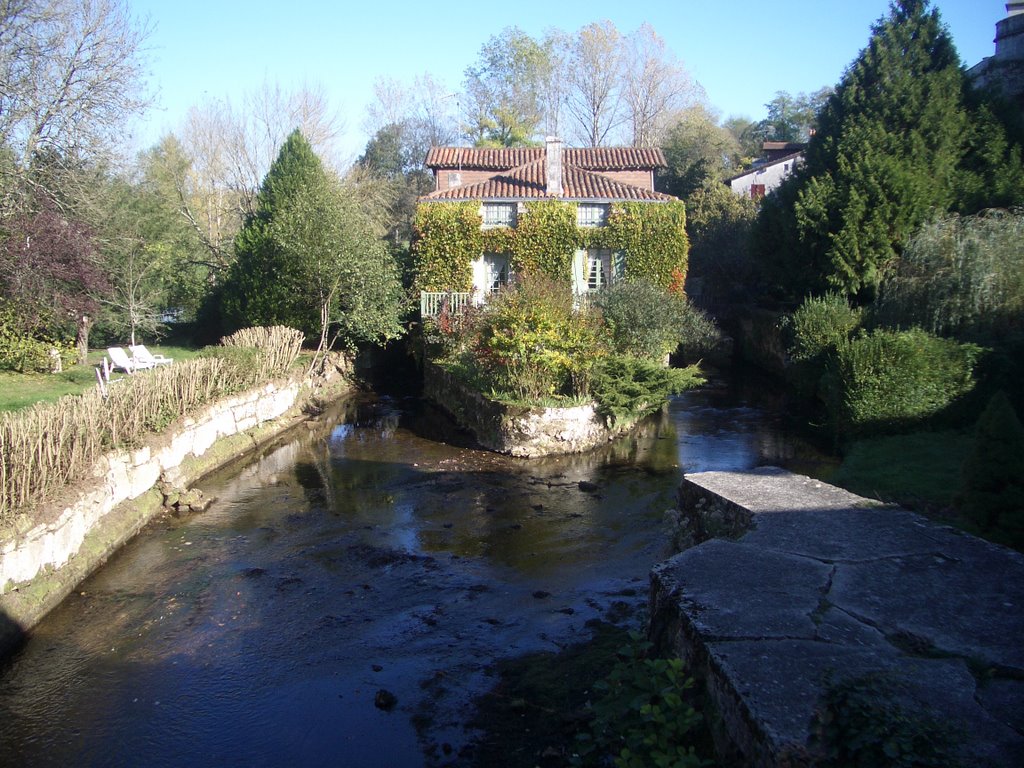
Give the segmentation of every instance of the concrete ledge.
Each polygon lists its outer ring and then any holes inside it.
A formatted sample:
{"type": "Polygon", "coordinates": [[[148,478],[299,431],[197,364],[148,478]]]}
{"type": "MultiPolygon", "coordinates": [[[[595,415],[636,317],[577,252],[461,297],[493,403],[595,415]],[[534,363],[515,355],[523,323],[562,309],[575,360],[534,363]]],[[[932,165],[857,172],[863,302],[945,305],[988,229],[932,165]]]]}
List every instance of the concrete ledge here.
{"type": "Polygon", "coordinates": [[[716,742],[724,760],[755,766],[807,765],[817,760],[814,722],[830,684],[877,673],[899,684],[904,710],[948,723],[966,765],[1020,766],[1024,758],[1024,555],[978,539],[899,508],[885,507],[815,480],[770,467],[745,472],[713,472],[688,475],[680,489],[682,538],[692,546],[652,570],[651,635],[660,650],[682,657],[706,683],[711,704],[717,712],[716,742]],[[719,532],[732,538],[711,538],[719,532]]]}

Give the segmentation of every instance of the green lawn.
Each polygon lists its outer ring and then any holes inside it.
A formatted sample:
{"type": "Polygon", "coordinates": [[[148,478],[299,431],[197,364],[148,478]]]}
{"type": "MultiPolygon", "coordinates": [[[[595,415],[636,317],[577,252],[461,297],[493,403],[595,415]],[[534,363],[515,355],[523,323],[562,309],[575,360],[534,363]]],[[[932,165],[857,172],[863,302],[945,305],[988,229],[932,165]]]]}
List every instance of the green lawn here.
{"type": "MultiPolygon", "coordinates": [[[[65,395],[81,393],[96,384],[95,366],[99,364],[105,354],[105,349],[90,350],[87,365],[69,367],[59,374],[18,373],[0,370],[0,412],[17,410],[41,401],[54,401],[65,395]]],[[[199,354],[199,349],[171,346],[146,345],[148,349],[155,354],[162,354],[177,361],[194,357],[199,354]]]]}
{"type": "Polygon", "coordinates": [[[853,445],[830,482],[863,496],[889,501],[924,511],[940,511],[949,509],[954,494],[959,490],[961,467],[974,441],[969,434],[956,431],[918,433],[860,440],[853,445]]]}

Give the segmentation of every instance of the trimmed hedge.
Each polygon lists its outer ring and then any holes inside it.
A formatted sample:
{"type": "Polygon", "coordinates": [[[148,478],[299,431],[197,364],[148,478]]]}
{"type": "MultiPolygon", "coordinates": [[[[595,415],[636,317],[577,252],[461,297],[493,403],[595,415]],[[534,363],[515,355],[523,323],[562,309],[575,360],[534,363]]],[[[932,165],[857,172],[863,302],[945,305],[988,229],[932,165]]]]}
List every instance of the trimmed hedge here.
{"type": "Polygon", "coordinates": [[[922,330],[894,331],[880,329],[837,344],[835,359],[827,382],[828,404],[832,421],[841,433],[859,434],[894,430],[935,415],[975,387],[974,370],[982,351],[979,346],[936,337],[922,330]]]}
{"type": "Polygon", "coordinates": [[[295,362],[303,336],[298,331],[281,327],[251,329],[224,340],[225,346],[208,349],[204,356],[127,377],[109,387],[106,396],[97,388],[14,412],[0,414],[0,527],[11,523],[17,514],[28,511],[58,489],[87,477],[102,454],[110,449],[123,449],[137,446],[145,435],[165,429],[172,421],[224,396],[240,392],[285,374],[295,362]],[[243,345],[252,342],[261,346],[248,348],[243,345]]]}

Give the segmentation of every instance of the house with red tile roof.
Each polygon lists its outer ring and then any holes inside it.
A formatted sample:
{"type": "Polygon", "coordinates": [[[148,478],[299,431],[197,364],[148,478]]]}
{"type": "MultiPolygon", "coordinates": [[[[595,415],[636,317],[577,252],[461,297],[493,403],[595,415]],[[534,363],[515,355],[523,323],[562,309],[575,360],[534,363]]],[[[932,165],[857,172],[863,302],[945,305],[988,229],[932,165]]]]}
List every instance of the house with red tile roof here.
{"type": "MultiPolygon", "coordinates": [[[[433,173],[435,190],[419,199],[422,205],[443,202],[479,202],[483,230],[501,227],[515,228],[527,204],[538,201],[557,200],[575,204],[578,228],[592,228],[606,226],[612,205],[616,203],[658,203],[679,202],[673,197],[654,190],[655,171],[666,166],[664,154],[659,148],[601,147],[581,148],[565,147],[561,139],[549,137],[543,147],[507,148],[435,147],[428,152],[425,164],[433,173]]],[[[624,275],[626,255],[607,248],[578,249],[572,261],[572,286],[576,295],[594,291],[624,275]]],[[[509,253],[481,253],[473,263],[473,298],[478,302],[507,282],[512,268],[509,253]]]]}

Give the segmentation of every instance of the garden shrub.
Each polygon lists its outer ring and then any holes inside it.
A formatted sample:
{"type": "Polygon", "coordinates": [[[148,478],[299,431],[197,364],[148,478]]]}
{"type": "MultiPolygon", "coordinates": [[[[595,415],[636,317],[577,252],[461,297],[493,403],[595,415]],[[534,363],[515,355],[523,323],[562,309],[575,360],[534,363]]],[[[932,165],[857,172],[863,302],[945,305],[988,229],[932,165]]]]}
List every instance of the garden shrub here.
{"type": "Polygon", "coordinates": [[[797,310],[793,312],[788,322],[789,337],[788,352],[793,361],[810,361],[818,359],[828,351],[834,349],[842,342],[847,340],[861,323],[861,311],[850,306],[846,298],[838,293],[830,292],[820,297],[808,296],[797,310]]]}
{"type": "Polygon", "coordinates": [[[523,400],[537,399],[556,394],[579,396],[588,394],[591,367],[605,352],[600,323],[594,311],[573,311],[573,300],[568,285],[539,274],[527,274],[500,292],[482,311],[472,349],[472,361],[478,375],[494,392],[507,394],[523,400]]]}
{"type": "Polygon", "coordinates": [[[576,751],[572,761],[575,766],[608,766],[608,757],[616,768],[646,768],[651,765],[669,768],[697,768],[708,764],[695,752],[694,741],[704,718],[690,703],[694,681],[686,675],[682,660],[677,658],[661,659],[648,657],[650,645],[634,637],[633,643],[619,651],[619,660],[604,679],[593,685],[597,695],[590,707],[594,715],[588,729],[577,736],[576,751]]]}
{"type": "Polygon", "coordinates": [[[684,361],[696,360],[712,352],[723,340],[722,332],[711,316],[696,306],[688,300],[684,300],[680,320],[678,350],[684,361]]]}
{"type": "Polygon", "coordinates": [[[591,393],[598,406],[598,411],[611,426],[623,419],[633,418],[661,407],[669,395],[676,394],[704,383],[697,366],[690,366],[686,368],[670,368],[656,362],[622,355],[610,355],[594,367],[591,383],[591,393]]]}
{"type": "Polygon", "coordinates": [[[1024,428],[1006,394],[1000,390],[991,398],[976,427],[974,446],[963,465],[961,489],[956,504],[977,524],[986,530],[998,530],[1007,535],[1011,544],[1018,548],[1024,545],[1024,428]]]}
{"type": "Polygon", "coordinates": [[[684,296],[671,293],[645,280],[615,282],[603,290],[594,298],[594,306],[600,310],[610,333],[611,346],[616,353],[653,360],[660,360],[683,343],[691,352],[713,348],[720,338],[719,330],[706,315],[691,305],[684,296]]]}
{"type": "Polygon", "coordinates": [[[900,331],[879,329],[839,343],[828,377],[827,400],[832,422],[840,433],[866,433],[891,430],[933,416],[973,388],[975,365],[982,351],[980,347],[939,338],[919,329],[900,331]]]}
{"type": "Polygon", "coordinates": [[[37,337],[26,333],[19,326],[14,308],[11,304],[0,300],[0,370],[10,370],[20,372],[35,372],[46,373],[54,370],[54,361],[51,351],[55,349],[63,363],[71,363],[77,359],[77,351],[73,343],[64,342],[46,337],[37,337]]]}

